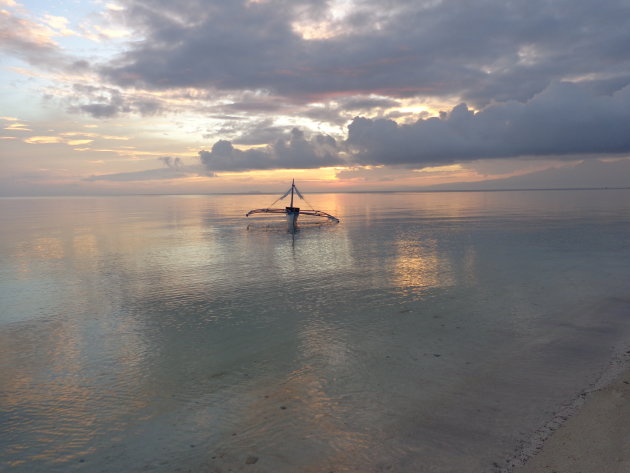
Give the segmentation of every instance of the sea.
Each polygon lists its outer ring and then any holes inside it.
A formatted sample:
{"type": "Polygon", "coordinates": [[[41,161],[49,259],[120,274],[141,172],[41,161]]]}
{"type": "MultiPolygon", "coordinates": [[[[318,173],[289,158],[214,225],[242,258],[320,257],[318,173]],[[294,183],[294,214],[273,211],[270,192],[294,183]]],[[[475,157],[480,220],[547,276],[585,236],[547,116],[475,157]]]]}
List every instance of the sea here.
{"type": "Polygon", "coordinates": [[[301,216],[298,231],[290,232],[284,219],[272,216],[244,217],[247,210],[269,206],[277,195],[163,195],[0,199],[0,470],[15,473],[97,472],[408,473],[471,473],[506,472],[576,404],[627,358],[630,347],[630,189],[472,192],[307,194],[300,207],[320,209],[340,218],[340,224],[301,216]]]}

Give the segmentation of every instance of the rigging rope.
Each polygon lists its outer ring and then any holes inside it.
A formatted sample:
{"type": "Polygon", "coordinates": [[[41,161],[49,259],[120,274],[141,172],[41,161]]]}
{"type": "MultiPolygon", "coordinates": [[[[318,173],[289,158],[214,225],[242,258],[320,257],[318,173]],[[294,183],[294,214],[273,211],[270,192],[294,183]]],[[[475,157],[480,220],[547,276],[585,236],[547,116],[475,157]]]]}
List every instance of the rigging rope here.
{"type": "MultiPolygon", "coordinates": [[[[299,198],[305,202],[310,208],[312,210],[314,210],[313,206],[308,202],[300,192],[297,187],[298,186],[292,186],[295,190],[295,192],[299,198]]],[[[291,191],[290,187],[288,191],[287,191],[281,196],[272,203],[269,207],[273,207],[276,203],[282,200],[288,196],[291,191]]]]}
{"type": "Polygon", "coordinates": [[[291,187],[287,192],[274,201],[269,207],[273,207],[277,202],[285,198],[290,193],[291,189],[291,187]]]}
{"type": "Polygon", "coordinates": [[[296,185],[293,186],[296,192],[300,199],[304,201],[310,208],[310,210],[315,210],[313,207],[305,198],[300,192],[297,187],[296,185]]]}

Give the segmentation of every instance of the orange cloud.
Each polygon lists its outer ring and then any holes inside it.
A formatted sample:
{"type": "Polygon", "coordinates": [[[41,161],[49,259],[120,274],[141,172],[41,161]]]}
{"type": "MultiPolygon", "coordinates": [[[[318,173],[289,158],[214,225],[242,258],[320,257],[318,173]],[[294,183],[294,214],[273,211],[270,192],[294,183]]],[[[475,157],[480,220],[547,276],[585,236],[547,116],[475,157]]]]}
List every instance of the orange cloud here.
{"type": "Polygon", "coordinates": [[[66,143],[71,146],[76,146],[88,144],[94,141],[90,139],[78,139],[76,140],[68,140],[66,143]]]}
{"type": "Polygon", "coordinates": [[[57,136],[34,136],[22,140],[26,143],[33,144],[45,144],[64,143],[63,139],[57,136]]]}
{"type": "Polygon", "coordinates": [[[27,128],[27,125],[22,123],[11,123],[11,124],[4,128],[5,130],[20,131],[32,131],[31,129],[27,128]]]}

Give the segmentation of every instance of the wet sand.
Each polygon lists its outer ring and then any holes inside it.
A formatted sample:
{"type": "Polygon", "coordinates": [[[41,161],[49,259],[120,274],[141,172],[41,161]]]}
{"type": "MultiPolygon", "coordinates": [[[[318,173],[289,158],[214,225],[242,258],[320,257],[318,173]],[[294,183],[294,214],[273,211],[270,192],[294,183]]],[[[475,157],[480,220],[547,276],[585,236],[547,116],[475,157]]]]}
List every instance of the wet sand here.
{"type": "Polygon", "coordinates": [[[578,407],[574,415],[570,416],[562,425],[545,440],[540,450],[523,465],[514,469],[512,473],[630,473],[630,368],[623,372],[609,385],[586,395],[583,405],[578,407]]]}

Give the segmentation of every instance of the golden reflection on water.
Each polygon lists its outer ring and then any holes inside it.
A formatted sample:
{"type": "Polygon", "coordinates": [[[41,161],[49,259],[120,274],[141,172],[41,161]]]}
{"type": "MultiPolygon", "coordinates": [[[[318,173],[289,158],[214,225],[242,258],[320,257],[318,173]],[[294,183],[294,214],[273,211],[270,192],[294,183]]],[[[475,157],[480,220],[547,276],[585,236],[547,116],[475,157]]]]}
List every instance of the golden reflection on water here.
{"type": "MultiPolygon", "coordinates": [[[[82,367],[81,342],[76,326],[63,323],[49,325],[47,336],[38,338],[38,346],[33,349],[38,353],[21,362],[13,359],[18,350],[16,346],[29,342],[29,334],[15,334],[11,337],[3,337],[0,347],[0,358],[14,362],[6,363],[2,371],[2,381],[4,397],[3,408],[14,415],[37,418],[39,425],[28,445],[18,443],[11,445],[9,450],[13,453],[34,448],[33,439],[39,446],[38,453],[30,455],[30,460],[45,460],[55,462],[69,461],[91,450],[89,445],[93,437],[96,414],[90,407],[90,402],[95,396],[93,390],[85,384],[80,374],[82,367]],[[58,443],[63,439],[63,447],[58,443]]],[[[29,423],[20,426],[20,430],[30,429],[29,423]]],[[[22,459],[9,462],[14,465],[21,464],[22,459]]]]}
{"type": "Polygon", "coordinates": [[[19,279],[27,279],[34,269],[32,264],[34,261],[43,262],[57,260],[61,260],[67,255],[64,249],[63,242],[60,238],[52,237],[47,237],[35,236],[30,239],[23,239],[20,244],[15,247],[11,254],[13,262],[16,267],[19,279]]]}
{"type": "Polygon", "coordinates": [[[57,259],[64,259],[65,253],[62,242],[59,238],[43,237],[41,238],[35,238],[30,244],[29,253],[37,258],[44,260],[57,259]]]}
{"type": "Polygon", "coordinates": [[[69,201],[52,199],[39,202],[45,210],[17,220],[2,248],[11,268],[19,294],[12,294],[11,311],[19,322],[0,331],[0,385],[2,389],[2,410],[10,416],[10,441],[5,450],[7,464],[14,466],[28,462],[72,462],[95,450],[104,437],[116,442],[117,432],[124,431],[129,423],[139,422],[159,389],[146,378],[148,358],[159,355],[160,347],[156,345],[146,325],[151,313],[132,314],[131,299],[150,300],[157,286],[181,294],[190,282],[178,276],[217,257],[213,229],[201,224],[205,208],[203,199],[169,199],[167,209],[156,206],[156,199],[147,199],[148,207],[121,212],[122,199],[78,199],[69,201]],[[151,279],[129,276],[140,273],[153,275],[151,279]],[[53,211],[68,205],[67,212],[53,211]]]}
{"type": "MultiPolygon", "coordinates": [[[[140,409],[147,406],[149,393],[139,389],[132,401],[119,386],[137,378],[148,351],[136,319],[129,319],[112,324],[105,320],[86,325],[80,320],[62,319],[47,324],[35,334],[28,327],[18,330],[0,332],[0,358],[3,362],[0,377],[3,410],[14,420],[5,427],[12,430],[14,441],[5,449],[9,457],[8,464],[14,466],[33,461],[60,463],[75,461],[97,451],[96,438],[108,434],[98,429],[106,423],[113,433],[140,409]],[[20,356],[26,345],[31,347],[27,356],[20,356]]],[[[79,292],[72,295],[80,299],[90,296],[79,292]]]]}
{"type": "Polygon", "coordinates": [[[73,236],[71,245],[74,259],[76,265],[82,268],[95,268],[95,263],[100,253],[99,245],[96,234],[90,233],[88,229],[87,229],[73,236]]]}
{"type": "Polygon", "coordinates": [[[467,246],[464,251],[462,269],[462,282],[468,285],[474,285],[477,281],[477,273],[478,255],[475,249],[471,246],[467,246]]]}
{"type": "MultiPolygon", "coordinates": [[[[46,358],[52,364],[51,373],[39,373],[41,366],[34,366],[32,372],[6,371],[3,376],[3,410],[20,420],[20,424],[15,426],[9,425],[5,427],[13,430],[15,441],[6,448],[6,453],[16,459],[9,459],[9,464],[14,466],[29,461],[46,461],[56,463],[71,462],[98,450],[97,439],[115,433],[148,404],[146,397],[148,393],[139,392],[132,400],[117,391],[116,383],[128,376],[132,377],[136,372],[125,375],[126,356],[121,356],[116,363],[116,374],[103,375],[103,381],[82,374],[87,368],[80,360],[81,355],[76,347],[78,341],[64,336],[63,330],[55,330],[52,336],[60,336],[58,343],[50,348],[58,350],[46,358]],[[104,424],[109,425],[109,434],[101,428],[104,424]],[[24,443],[19,439],[24,438],[24,443]]],[[[7,355],[2,349],[0,356],[7,355]]]]}
{"type": "Polygon", "coordinates": [[[454,284],[452,263],[440,253],[437,240],[426,240],[420,241],[404,238],[400,238],[394,242],[396,250],[396,255],[393,261],[393,282],[401,289],[421,290],[425,288],[431,288],[448,286],[454,284]]]}
{"type": "Polygon", "coordinates": [[[352,350],[345,337],[345,331],[331,324],[323,318],[313,317],[305,319],[299,333],[299,351],[301,359],[317,361],[317,365],[308,363],[290,376],[288,385],[298,392],[302,399],[302,416],[304,422],[311,425],[313,431],[311,437],[318,439],[327,439],[333,452],[321,465],[311,465],[313,471],[318,471],[319,466],[334,465],[340,466],[352,459],[356,460],[366,454],[372,437],[369,432],[363,430],[362,421],[354,425],[348,423],[350,404],[347,399],[357,393],[345,392],[334,393],[329,391],[337,380],[346,376],[353,370],[358,368],[352,350]]]}
{"type": "Polygon", "coordinates": [[[273,387],[264,386],[255,394],[255,400],[248,405],[234,430],[241,429],[247,433],[246,439],[255,439],[255,445],[248,444],[248,440],[241,440],[241,447],[250,448],[255,447],[258,451],[265,452],[269,448],[281,461],[278,465],[300,464],[300,471],[306,473],[327,471],[334,467],[341,471],[343,466],[357,461],[367,453],[370,443],[370,434],[347,422],[351,404],[327,391],[331,381],[315,365],[305,364],[286,375],[284,379],[273,387]]]}

